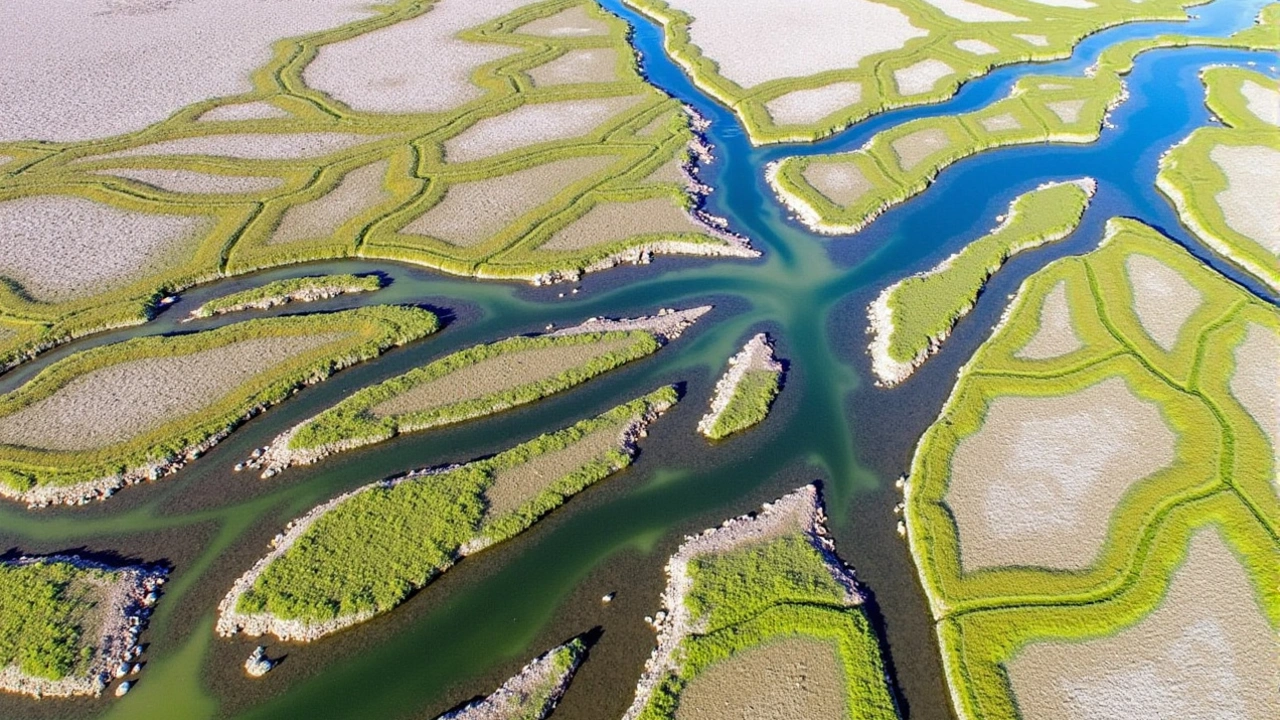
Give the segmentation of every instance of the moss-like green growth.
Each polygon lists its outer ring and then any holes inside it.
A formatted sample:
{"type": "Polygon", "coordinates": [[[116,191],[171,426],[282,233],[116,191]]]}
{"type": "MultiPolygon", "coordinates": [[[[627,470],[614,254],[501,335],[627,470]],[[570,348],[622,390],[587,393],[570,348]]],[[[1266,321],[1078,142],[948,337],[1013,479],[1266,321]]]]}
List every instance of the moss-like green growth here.
{"type": "Polygon", "coordinates": [[[735,389],[728,404],[707,433],[710,439],[722,439],[732,434],[755,425],[764,420],[780,389],[780,372],[763,370],[747,372],[735,389]]]}
{"type": "Polygon", "coordinates": [[[582,638],[576,638],[565,644],[557,647],[532,661],[494,693],[486,698],[440,716],[437,720],[542,720],[549,716],[571,681],[578,667],[586,657],[588,647],[582,638]]]}
{"type": "MultiPolygon", "coordinates": [[[[280,401],[301,386],[323,380],[333,372],[434,332],[439,324],[433,313],[414,308],[380,306],[327,314],[252,320],[185,335],[144,337],[82,351],[53,364],[13,392],[0,396],[0,428],[23,411],[48,413],[46,420],[28,417],[7,431],[14,444],[0,444],[0,494],[32,503],[75,502],[85,498],[104,497],[125,484],[161,477],[202,453],[247,418],[280,401]],[[277,348],[273,362],[235,374],[236,380],[216,389],[216,397],[191,397],[194,411],[184,412],[180,404],[163,422],[140,421],[103,435],[101,443],[82,443],[74,438],[59,439],[56,445],[75,449],[42,448],[40,438],[18,443],[33,423],[69,421],[61,404],[46,402],[64,392],[90,393],[94,398],[109,390],[120,393],[121,403],[141,406],[151,402],[150,393],[180,396],[189,378],[179,374],[161,376],[142,383],[153,389],[130,386],[128,364],[179,360],[230,347],[238,343],[264,341],[276,338],[296,338],[304,349],[277,348]],[[98,388],[80,379],[97,372],[97,382],[119,382],[129,386],[98,388]]],[[[80,412],[107,412],[106,406],[97,407],[80,412]]],[[[110,424],[113,418],[103,415],[101,424],[110,424]]]]}
{"type": "MultiPolygon", "coordinates": [[[[1026,281],[1001,325],[965,368],[939,418],[918,445],[905,491],[908,540],[935,618],[956,711],[961,718],[1015,718],[1018,712],[1005,669],[1012,656],[1032,642],[1110,637],[1148,615],[1159,603],[1196,527],[1217,526],[1244,562],[1271,626],[1280,629],[1280,541],[1280,498],[1274,490],[1276,448],[1234,381],[1241,363],[1267,361],[1238,355],[1248,332],[1280,334],[1280,312],[1220,276],[1153,230],[1134,221],[1112,219],[1102,247],[1086,256],[1059,260],[1026,281]],[[1153,405],[1175,439],[1173,459],[1161,469],[1134,482],[1113,507],[1087,507],[1077,511],[1108,518],[1098,551],[1086,566],[1065,569],[1050,562],[962,569],[966,540],[956,508],[969,498],[952,498],[953,464],[962,443],[982,430],[995,403],[1003,398],[1067,398],[1115,377],[1143,402],[1153,405]],[[1028,355],[1022,351],[1045,331],[1041,308],[1060,289],[1074,339],[1060,353],[1028,355]],[[1179,295],[1159,295],[1160,287],[1134,274],[1134,267],[1160,267],[1187,283],[1179,295]],[[1172,335],[1158,326],[1177,316],[1172,335]]],[[[1059,523],[1022,521],[1020,538],[1033,528],[1047,543],[1068,531],[1059,523]]]]}
{"type": "Polygon", "coordinates": [[[80,570],[67,563],[34,563],[22,565],[0,562],[0,665],[15,665],[23,674],[51,680],[58,680],[86,666],[92,651],[83,641],[85,616],[96,602],[95,583],[106,574],[97,570],[80,570]]]}
{"type": "Polygon", "coordinates": [[[546,434],[490,458],[455,467],[370,485],[326,503],[294,523],[273,552],[256,565],[222,604],[219,631],[227,635],[242,629],[255,635],[270,631],[281,637],[313,639],[390,609],[443,572],[460,558],[518,534],[584,488],[631,464],[635,438],[645,425],[679,399],[674,388],[668,387],[555,433],[546,434]],[[492,513],[485,494],[508,472],[555,452],[566,450],[598,432],[616,432],[616,440],[605,451],[556,469],[553,478],[521,492],[526,498],[510,510],[492,513]]]}
{"type": "Polygon", "coordinates": [[[376,291],[382,287],[382,279],[376,275],[357,276],[345,274],[294,278],[271,282],[259,287],[223,296],[205,303],[191,313],[193,317],[202,318],[250,309],[264,309],[292,302],[308,302],[326,299],[344,294],[376,291]]]}
{"type": "Polygon", "coordinates": [[[1020,196],[1011,203],[1006,217],[1000,226],[927,272],[904,279],[886,288],[871,306],[869,313],[875,335],[871,343],[874,370],[880,383],[890,386],[902,382],[942,344],[957,321],[972,309],[987,281],[1012,255],[1065,237],[1074,231],[1089,204],[1095,185],[1091,178],[1081,181],[1050,184],[1020,196]]]}

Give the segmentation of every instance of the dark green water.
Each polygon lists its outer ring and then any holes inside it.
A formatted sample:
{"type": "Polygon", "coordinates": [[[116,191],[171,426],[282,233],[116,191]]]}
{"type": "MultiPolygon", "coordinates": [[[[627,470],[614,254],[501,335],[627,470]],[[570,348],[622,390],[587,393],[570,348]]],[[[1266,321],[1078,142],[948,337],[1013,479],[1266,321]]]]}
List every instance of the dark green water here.
{"type": "Polygon", "coordinates": [[[597,628],[601,637],[555,716],[557,720],[616,718],[625,708],[654,637],[642,618],[656,611],[665,560],[684,537],[815,479],[822,479],[838,549],[872,590],[904,708],[911,718],[947,718],[950,712],[926,609],[906,547],[895,534],[893,479],[906,469],[915,442],[938,411],[958,368],[988,334],[1010,294],[1025,277],[1054,258],[1096,246],[1106,218],[1126,214],[1152,223],[1254,292],[1275,299],[1211,256],[1186,235],[1152,185],[1159,153],[1208,121],[1196,73],[1207,64],[1275,63],[1264,54],[1202,49],[1161,50],[1142,56],[1128,82],[1133,97],[1112,117],[1117,126],[1094,145],[1017,148],[982,154],[943,172],[935,186],[849,239],[817,239],[786,218],[761,181],[762,164],[783,155],[857,148],[875,131],[915,117],[965,111],[999,98],[1021,72],[1078,74],[1110,43],[1172,31],[1224,35],[1249,24],[1262,1],[1218,0],[1190,25],[1155,23],[1115,28],[1088,39],[1069,61],[1001,70],[969,85],[950,103],[887,114],[813,146],[750,148],[729,113],[705,100],[661,54],[657,31],[612,0],[603,3],[634,24],[646,71],[654,82],[710,116],[718,160],[701,173],[716,190],[708,205],[766,252],[753,263],[669,260],[589,277],[578,295],[556,297],[564,290],[458,280],[398,265],[355,262],[312,264],[228,281],[190,292],[170,311],[143,328],[91,338],[0,378],[5,392],[66,352],[139,334],[191,330],[227,321],[176,325],[176,319],[208,297],[290,276],[323,272],[384,271],[393,283],[379,294],[312,306],[326,311],[361,303],[421,303],[443,312],[449,325],[435,337],[347,371],[254,420],[175,478],[122,492],[108,503],[81,509],[29,512],[10,505],[0,506],[0,549],[34,553],[70,550],[173,565],[173,578],[146,637],[148,666],[135,690],[124,699],[32,702],[0,697],[0,718],[428,718],[472,696],[489,692],[531,657],[574,635],[597,628]],[[216,640],[211,627],[217,601],[288,520],[340,492],[410,469],[476,458],[585,417],[670,382],[685,382],[686,399],[653,427],[635,466],[583,493],[521,537],[468,559],[394,612],[312,646],[271,645],[271,654],[288,653],[285,662],[264,680],[247,680],[240,666],[256,642],[216,640]],[[564,395],[484,421],[412,436],[264,481],[231,470],[255,445],[358,388],[468,345],[601,315],[624,316],[709,302],[717,308],[680,340],[653,356],[564,395]],[[903,387],[887,392],[870,385],[864,307],[885,284],[931,266],[984,232],[1012,198],[1044,181],[1083,175],[1099,179],[1100,191],[1079,232],[1060,243],[1016,257],[997,277],[940,353],[903,387]],[[766,424],[727,442],[709,446],[693,430],[726,358],[755,330],[772,332],[791,368],[786,387],[766,424]],[[598,597],[613,590],[618,599],[603,607],[598,597]]]}

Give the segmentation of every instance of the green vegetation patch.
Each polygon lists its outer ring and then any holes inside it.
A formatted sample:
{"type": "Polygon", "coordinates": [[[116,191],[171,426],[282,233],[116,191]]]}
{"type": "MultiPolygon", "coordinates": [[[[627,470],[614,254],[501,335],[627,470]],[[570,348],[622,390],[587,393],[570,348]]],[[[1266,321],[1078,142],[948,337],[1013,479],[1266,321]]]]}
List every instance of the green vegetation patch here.
{"type": "Polygon", "coordinates": [[[437,720],[541,720],[549,716],[571,681],[574,674],[587,655],[587,646],[582,638],[576,638],[565,644],[557,647],[532,661],[494,693],[483,699],[442,715],[437,720]]]}
{"type": "Polygon", "coordinates": [[[93,609],[101,600],[101,586],[107,579],[107,573],[94,569],[81,569],[64,562],[17,564],[0,562],[0,647],[0,664],[17,666],[23,674],[54,681],[85,670],[92,655],[93,627],[86,627],[93,609]]]}
{"type": "Polygon", "coordinates": [[[248,309],[264,309],[292,302],[307,302],[325,299],[345,294],[376,291],[382,287],[383,280],[377,275],[360,276],[344,274],[293,278],[271,282],[259,287],[223,296],[205,303],[191,313],[193,317],[203,318],[248,309]]]}
{"type": "Polygon", "coordinates": [[[767,416],[773,401],[780,391],[781,372],[766,370],[748,371],[734,390],[728,404],[707,433],[710,439],[720,439],[762,422],[767,416]]]}

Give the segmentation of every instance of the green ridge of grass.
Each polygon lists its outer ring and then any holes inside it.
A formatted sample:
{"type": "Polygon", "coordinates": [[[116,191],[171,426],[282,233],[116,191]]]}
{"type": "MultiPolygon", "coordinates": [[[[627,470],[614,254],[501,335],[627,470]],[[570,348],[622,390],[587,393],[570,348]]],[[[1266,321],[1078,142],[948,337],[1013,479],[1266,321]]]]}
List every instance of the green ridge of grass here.
{"type": "Polygon", "coordinates": [[[753,370],[746,373],[735,389],[728,404],[707,433],[707,437],[714,439],[721,439],[762,422],[767,416],[774,400],[780,392],[782,372],[766,370],[753,370]]]}
{"type": "Polygon", "coordinates": [[[376,291],[384,285],[382,279],[376,275],[359,276],[346,274],[283,279],[271,282],[256,288],[230,294],[208,301],[192,312],[192,316],[203,318],[258,307],[269,307],[297,300],[306,301],[310,298],[322,299],[342,294],[376,291]]]}
{"type": "Polygon", "coordinates": [[[38,562],[20,565],[0,561],[0,666],[14,666],[25,675],[48,680],[59,680],[85,668],[94,651],[85,635],[84,618],[97,602],[94,582],[105,578],[107,573],[94,569],[81,569],[64,562],[38,562]]]}

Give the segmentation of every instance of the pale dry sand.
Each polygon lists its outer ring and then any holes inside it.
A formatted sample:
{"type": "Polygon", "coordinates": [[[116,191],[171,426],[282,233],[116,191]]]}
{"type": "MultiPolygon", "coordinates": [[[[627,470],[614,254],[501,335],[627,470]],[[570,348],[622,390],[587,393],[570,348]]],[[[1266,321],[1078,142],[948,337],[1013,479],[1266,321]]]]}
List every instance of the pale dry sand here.
{"type": "Polygon", "coordinates": [[[1073,124],[1079,121],[1081,112],[1087,104],[1087,100],[1083,99],[1077,99],[1073,100],[1065,100],[1046,103],[1046,107],[1057,117],[1064,123],[1073,124]]]}
{"type": "Polygon", "coordinates": [[[1200,291],[1179,273],[1153,257],[1136,252],[1125,259],[1125,268],[1133,293],[1133,309],[1141,325],[1154,342],[1167,351],[1172,350],[1184,325],[1204,301],[1200,291]]]}
{"type": "Polygon", "coordinates": [[[129,149],[86,158],[92,160],[165,155],[208,155],[241,159],[282,160],[315,158],[383,139],[388,136],[335,132],[311,132],[307,133],[252,133],[211,135],[167,140],[129,149]]]}
{"type": "Polygon", "coordinates": [[[952,142],[944,130],[936,128],[927,128],[904,136],[893,141],[891,147],[899,162],[900,166],[903,170],[911,170],[927,157],[932,154],[949,146],[952,142]]]}
{"type": "Polygon", "coordinates": [[[1027,0],[1030,2],[1053,7],[1063,7],[1077,9],[1089,9],[1097,6],[1089,0],[1027,0]]]}
{"type": "Polygon", "coordinates": [[[924,0],[924,2],[940,10],[948,16],[963,22],[972,23],[997,22],[1013,22],[1026,21],[1026,18],[966,0],[924,0]]]}
{"type": "Polygon", "coordinates": [[[96,171],[96,173],[130,179],[172,192],[196,194],[226,194],[263,193],[281,186],[284,182],[282,178],[267,176],[243,176],[221,175],[181,169],[135,168],[121,168],[117,169],[96,171]]]}
{"type": "Polygon", "coordinates": [[[441,112],[482,97],[484,91],[470,81],[471,74],[480,66],[519,52],[520,48],[505,45],[471,42],[456,38],[457,34],[530,4],[530,0],[441,0],[420,16],[339,42],[322,46],[316,57],[302,73],[305,83],[358,110],[385,113],[441,112]]]}
{"type": "Polygon", "coordinates": [[[286,118],[290,116],[288,112],[266,101],[254,101],[252,102],[240,103],[221,106],[208,111],[199,116],[199,121],[236,121],[286,118]]]}
{"type": "Polygon", "coordinates": [[[142,359],[109,366],[76,378],[49,396],[0,419],[0,443],[58,451],[86,451],[123,442],[155,429],[173,419],[189,416],[211,405],[254,376],[278,364],[342,337],[340,332],[317,335],[251,339],[186,355],[142,359]]]}
{"type": "Polygon", "coordinates": [[[776,79],[808,76],[827,71],[856,68],[864,58],[877,53],[900,49],[909,40],[927,35],[927,30],[915,26],[905,14],[894,7],[865,0],[809,0],[800,11],[794,5],[773,0],[669,0],[669,7],[685,12],[694,18],[689,29],[691,43],[702,50],[703,55],[717,63],[722,76],[746,88],[776,79]]]}
{"type": "Polygon", "coordinates": [[[1175,572],[1166,595],[1152,614],[1111,636],[1081,641],[1042,641],[1025,646],[1006,667],[1021,717],[1025,720],[1110,720],[1118,718],[1176,718],[1180,720],[1271,720],[1280,706],[1280,647],[1246,571],[1216,528],[1205,528],[1193,535],[1185,562],[1175,572]]]}
{"type": "Polygon", "coordinates": [[[905,96],[920,94],[933,90],[939,80],[950,75],[954,72],[953,68],[943,61],[933,58],[928,58],[907,67],[895,70],[893,74],[895,84],[899,93],[905,96]]]}
{"type": "Polygon", "coordinates": [[[816,639],[792,637],[771,641],[761,646],[753,647],[713,664],[694,678],[681,692],[675,720],[832,720],[849,717],[841,658],[832,643],[816,639]]]}
{"type": "Polygon", "coordinates": [[[1042,47],[1048,46],[1049,42],[1048,38],[1046,36],[1033,34],[1013,34],[1013,36],[1035,46],[1042,47]]]}
{"type": "Polygon", "coordinates": [[[1014,115],[1006,113],[996,116],[980,119],[979,122],[985,130],[992,132],[1017,129],[1022,127],[1021,123],[1014,115]]]}
{"type": "Polygon", "coordinates": [[[961,440],[953,455],[945,502],[951,509],[957,525],[962,570],[967,573],[987,567],[1029,566],[1066,570],[1089,568],[1104,544],[1109,521],[1122,496],[1136,483],[1175,462],[1176,437],[1164,421],[1156,404],[1139,399],[1120,378],[1111,378],[1067,396],[1046,398],[1003,396],[992,400],[981,429],[961,440]]]}
{"type": "Polygon", "coordinates": [[[445,157],[450,162],[465,162],[483,159],[534,144],[576,137],[590,133],[606,121],[643,101],[646,97],[637,95],[523,105],[510,112],[481,120],[458,135],[444,142],[445,157]]]}
{"type": "Polygon", "coordinates": [[[794,91],[777,97],[765,103],[766,111],[777,125],[814,123],[835,112],[860,102],[862,95],[862,84],[855,81],[841,81],[815,88],[794,91]]]}
{"type": "Polygon", "coordinates": [[[1244,342],[1236,348],[1234,355],[1236,367],[1230,382],[1231,393],[1256,421],[1270,441],[1273,451],[1273,481],[1280,491],[1280,336],[1276,332],[1258,324],[1250,324],[1244,342]]]}
{"type": "Polygon", "coordinates": [[[661,183],[676,184],[687,187],[690,183],[690,177],[685,169],[685,162],[680,158],[675,158],[661,165],[643,180],[647,183],[661,183]]]}
{"type": "Polygon", "coordinates": [[[609,244],[640,235],[664,233],[705,233],[708,229],[668,197],[657,197],[633,202],[609,202],[595,205],[584,215],[558,231],[545,243],[540,246],[540,250],[581,250],[609,244]]]}
{"type": "Polygon", "coordinates": [[[867,178],[859,167],[851,163],[839,162],[819,162],[810,163],[802,172],[804,179],[818,192],[836,205],[849,206],[875,187],[867,178]]]}
{"type": "Polygon", "coordinates": [[[526,23],[519,28],[519,32],[523,34],[553,37],[571,37],[609,34],[609,26],[605,21],[589,16],[585,5],[576,5],[553,15],[526,23]]]}
{"type": "Polygon", "coordinates": [[[575,671],[586,655],[579,653],[577,660],[562,670],[556,669],[555,655],[565,646],[559,646],[530,662],[519,673],[508,680],[496,691],[482,700],[470,704],[460,709],[443,714],[436,720],[542,720],[549,716],[571,681],[575,671]]]}
{"type": "Polygon", "coordinates": [[[1039,328],[1033,337],[1016,353],[1015,357],[1033,360],[1042,360],[1059,357],[1078,350],[1084,346],[1072,324],[1071,312],[1066,293],[1066,280],[1059,282],[1045,297],[1040,311],[1039,328]]]}
{"type": "Polygon", "coordinates": [[[1000,52],[998,48],[982,40],[974,39],[965,39],[956,41],[954,45],[959,49],[975,55],[988,55],[1000,52]]]}
{"type": "Polygon", "coordinates": [[[562,449],[544,454],[518,466],[497,472],[492,484],[483,492],[486,505],[485,515],[489,520],[517,510],[571,472],[587,465],[611,452],[623,448],[625,443],[624,431],[630,425],[629,421],[619,425],[600,429],[562,449]]]}
{"type": "Polygon", "coordinates": [[[302,11],[296,3],[258,0],[220,0],[216,2],[187,2],[179,0],[10,0],[0,4],[0,25],[11,40],[0,44],[0,141],[39,139],[59,141],[89,140],[140,130],[193,103],[215,97],[251,91],[250,72],[270,61],[274,41],[339,26],[371,15],[369,6],[349,0],[311,0],[302,11]]]}
{"type": "Polygon", "coordinates": [[[384,187],[383,180],[389,169],[389,161],[383,160],[349,171],[329,193],[313,201],[290,208],[284,214],[269,241],[270,245],[283,244],[308,239],[327,237],[335,233],[342,224],[359,214],[390,198],[392,194],[384,187]]]}
{"type": "Polygon", "coordinates": [[[527,71],[536,86],[546,86],[576,83],[604,83],[617,81],[619,77],[617,70],[617,52],[611,48],[590,48],[569,51],[561,57],[527,71]]]}
{"type": "Polygon", "coordinates": [[[371,408],[373,416],[384,417],[424,411],[505,391],[523,385],[555,377],[571,367],[582,365],[594,358],[609,354],[635,343],[633,338],[625,337],[590,344],[556,345],[493,357],[458,369],[441,377],[416,386],[371,408]]]}
{"type": "Polygon", "coordinates": [[[400,233],[431,236],[457,246],[471,247],[481,243],[527,213],[546,202],[571,185],[600,172],[617,159],[613,156],[587,156],[560,160],[477,181],[461,183],[450,186],[440,202],[404,227],[400,233]]]}
{"type": "Polygon", "coordinates": [[[676,113],[676,111],[670,111],[672,112],[662,113],[635,132],[637,136],[644,137],[649,137],[666,130],[669,122],[676,113]]]}
{"type": "Polygon", "coordinates": [[[1249,111],[1263,122],[1272,125],[1280,126],[1280,92],[1274,87],[1268,87],[1247,79],[1240,87],[1241,94],[1245,97],[1249,111]]]}
{"type": "Polygon", "coordinates": [[[169,266],[186,262],[213,221],[209,216],[168,215],[127,211],[79,197],[58,195],[37,195],[0,202],[0,273],[16,279],[35,300],[50,302],[69,301],[117,288],[169,266]]]}
{"type": "Polygon", "coordinates": [[[1280,256],[1280,150],[1265,146],[1236,146],[1220,144],[1210,149],[1210,160],[1222,170],[1228,181],[1228,187],[1214,197],[1222,211],[1227,225],[1233,230],[1258,243],[1275,255],[1280,256]]]}

